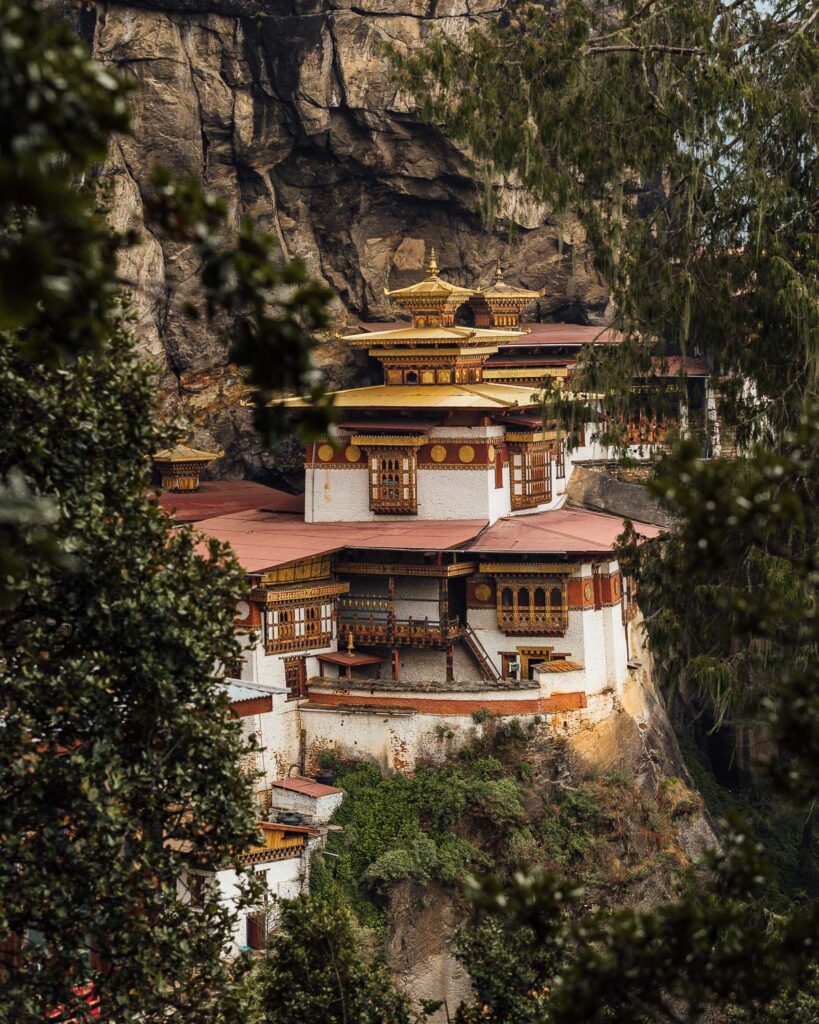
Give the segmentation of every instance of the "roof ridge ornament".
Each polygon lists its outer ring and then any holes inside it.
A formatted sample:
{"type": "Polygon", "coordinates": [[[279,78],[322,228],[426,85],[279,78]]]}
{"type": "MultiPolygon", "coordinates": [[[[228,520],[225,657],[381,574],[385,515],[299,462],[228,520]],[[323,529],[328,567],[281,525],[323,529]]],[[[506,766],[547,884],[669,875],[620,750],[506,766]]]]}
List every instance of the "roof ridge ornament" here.
{"type": "Polygon", "coordinates": [[[437,278],[439,269],[437,262],[435,249],[432,245],[431,247],[426,269],[429,278],[437,278]]]}
{"type": "Polygon", "coordinates": [[[496,261],[495,278],[496,283],[501,283],[503,278],[501,267],[500,257],[496,261]]]}

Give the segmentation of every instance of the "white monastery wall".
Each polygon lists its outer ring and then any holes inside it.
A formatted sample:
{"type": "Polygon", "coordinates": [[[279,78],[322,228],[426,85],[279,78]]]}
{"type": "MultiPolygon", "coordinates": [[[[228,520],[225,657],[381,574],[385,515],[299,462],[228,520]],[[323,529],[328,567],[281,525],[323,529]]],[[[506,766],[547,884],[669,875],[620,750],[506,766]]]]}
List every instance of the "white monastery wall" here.
{"type": "MultiPolygon", "coordinates": [[[[308,752],[333,748],[340,756],[375,761],[384,773],[413,771],[418,762],[440,762],[480,735],[485,727],[474,722],[471,715],[429,714],[403,710],[339,709],[313,707],[302,711],[302,720],[306,733],[308,752]]],[[[613,690],[609,688],[588,697],[587,707],[577,710],[540,713],[539,734],[545,736],[568,737],[590,728],[613,715],[617,708],[617,698],[613,690]]],[[[524,723],[534,720],[535,715],[507,715],[493,718],[493,722],[505,722],[515,718],[524,723]]],[[[507,699],[517,691],[506,691],[498,694],[499,700],[507,699]]],[[[464,699],[475,699],[473,694],[463,694],[464,699]]]]}
{"type": "MultiPolygon", "coordinates": [[[[269,897],[277,897],[281,899],[293,899],[303,891],[308,875],[308,856],[304,855],[254,866],[255,873],[264,875],[269,897]]],[[[240,876],[233,870],[216,872],[215,881],[219,889],[220,901],[230,906],[234,909],[240,897],[240,876]]],[[[230,953],[239,953],[246,945],[248,912],[244,910],[239,913],[232,932],[230,953]]],[[[271,916],[275,918],[275,910],[271,910],[271,916]]]]}

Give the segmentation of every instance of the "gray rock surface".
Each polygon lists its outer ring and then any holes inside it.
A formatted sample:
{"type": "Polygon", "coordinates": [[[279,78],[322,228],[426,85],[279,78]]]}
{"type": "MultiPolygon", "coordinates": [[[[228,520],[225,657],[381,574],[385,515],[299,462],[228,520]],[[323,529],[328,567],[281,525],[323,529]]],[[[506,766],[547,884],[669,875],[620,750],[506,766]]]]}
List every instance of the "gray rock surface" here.
{"type": "MultiPolygon", "coordinates": [[[[577,227],[526,201],[512,183],[499,185],[499,205],[506,217],[487,230],[480,217],[482,191],[467,155],[447,139],[445,131],[422,123],[409,100],[392,85],[384,42],[412,51],[434,30],[460,35],[499,10],[504,0],[132,0],[128,2],[53,0],[80,28],[98,59],[135,79],[133,136],[112,142],[105,173],[110,183],[114,224],[138,231],[139,243],[123,259],[123,272],[134,288],[139,340],[146,357],[160,364],[165,401],[192,419],[191,441],[199,447],[220,446],[228,453],[217,470],[224,475],[253,475],[276,483],[295,470],[292,454],[262,452],[238,403],[239,385],[227,364],[224,345],[206,325],[186,319],[181,310],[192,294],[196,268],[190,250],[157,237],[143,221],[152,167],[165,164],[179,175],[194,175],[225,200],[234,221],[247,213],[274,234],[284,255],[303,257],[311,271],[335,289],[349,317],[388,320],[392,315],[383,291],[415,280],[423,265],[425,245],[435,244],[442,274],[461,284],[488,282],[498,258],[509,282],[547,291],[536,314],[539,318],[602,322],[608,297],[583,251],[577,227]]],[[[333,343],[319,359],[333,386],[351,386],[363,379],[364,364],[333,343]]]]}

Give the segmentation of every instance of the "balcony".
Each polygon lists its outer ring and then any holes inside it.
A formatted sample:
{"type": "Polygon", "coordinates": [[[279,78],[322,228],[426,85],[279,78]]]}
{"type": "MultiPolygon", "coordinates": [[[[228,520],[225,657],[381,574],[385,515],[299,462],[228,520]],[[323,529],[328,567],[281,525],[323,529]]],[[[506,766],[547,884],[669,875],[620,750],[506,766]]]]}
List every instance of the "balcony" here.
{"type": "MultiPolygon", "coordinates": [[[[460,622],[455,617],[444,619],[415,616],[399,617],[395,615],[395,603],[392,599],[373,596],[352,596],[340,598],[338,608],[338,631],[339,645],[343,645],[351,632],[355,643],[364,646],[394,646],[444,648],[461,634],[460,622]]],[[[435,611],[439,610],[438,602],[434,602],[435,611]]]]}

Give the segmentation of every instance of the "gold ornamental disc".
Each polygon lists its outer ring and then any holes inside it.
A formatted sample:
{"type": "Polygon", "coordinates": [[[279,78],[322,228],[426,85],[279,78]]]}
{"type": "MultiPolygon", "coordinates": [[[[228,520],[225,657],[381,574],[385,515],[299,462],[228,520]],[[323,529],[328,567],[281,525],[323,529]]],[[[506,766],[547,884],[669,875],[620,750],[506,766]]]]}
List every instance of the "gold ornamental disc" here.
{"type": "Polygon", "coordinates": [[[480,583],[475,588],[474,593],[475,599],[481,602],[489,602],[492,597],[492,591],[490,586],[485,583],[480,583]]]}
{"type": "Polygon", "coordinates": [[[496,455],[496,451],[494,445],[489,444],[487,451],[487,458],[489,462],[494,462],[496,455]]]}
{"type": "Polygon", "coordinates": [[[328,462],[332,460],[334,452],[334,450],[332,446],[328,444],[322,444],[318,449],[318,457],[323,462],[328,462]]]}
{"type": "Polygon", "coordinates": [[[447,456],[447,451],[445,446],[436,443],[431,449],[430,456],[433,461],[437,463],[441,463],[445,461],[447,456]]]}
{"type": "Polygon", "coordinates": [[[348,445],[345,450],[345,456],[348,462],[353,463],[358,462],[361,456],[361,451],[359,447],[355,445],[348,445]]]}
{"type": "Polygon", "coordinates": [[[462,463],[471,463],[475,457],[475,449],[470,445],[462,445],[459,449],[458,455],[459,459],[462,463]]]}
{"type": "Polygon", "coordinates": [[[591,601],[593,598],[593,584],[589,581],[584,584],[583,596],[585,601],[591,601]]]}

